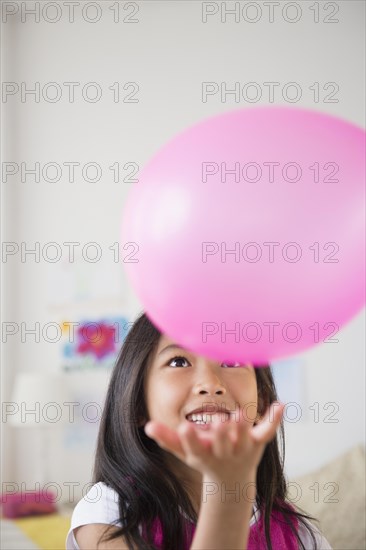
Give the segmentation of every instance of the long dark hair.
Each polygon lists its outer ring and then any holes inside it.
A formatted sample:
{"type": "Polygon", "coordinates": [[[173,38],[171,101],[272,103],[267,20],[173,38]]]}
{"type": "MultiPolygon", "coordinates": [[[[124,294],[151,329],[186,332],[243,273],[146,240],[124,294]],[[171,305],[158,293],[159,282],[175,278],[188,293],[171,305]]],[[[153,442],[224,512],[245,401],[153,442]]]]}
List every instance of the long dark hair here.
{"type": "MultiPolygon", "coordinates": [[[[141,313],[129,331],[123,344],[112,373],[100,425],[93,474],[93,483],[103,482],[117,493],[121,527],[113,532],[105,532],[99,541],[106,541],[123,536],[130,550],[155,550],[152,529],[155,518],[159,518],[163,532],[163,550],[185,550],[190,535],[182,511],[196,524],[198,519],[187,491],[168,465],[166,452],[153,440],[146,435],[140,419],[148,418],[145,402],[144,383],[148,362],[158,343],[161,333],[148,318],[145,313],[141,313]],[[147,541],[140,531],[140,525],[144,525],[147,541]]],[[[301,549],[305,550],[292,521],[294,517],[308,529],[316,549],[316,541],[311,528],[304,519],[318,521],[286,503],[287,483],[284,474],[285,441],[283,423],[280,425],[281,451],[276,437],[266,447],[257,471],[256,488],[256,505],[263,515],[267,548],[272,550],[270,535],[270,520],[272,511],[276,510],[282,513],[284,519],[296,536],[301,549]]],[[[258,391],[258,413],[263,413],[269,404],[277,400],[277,393],[269,365],[255,368],[258,391]]]]}

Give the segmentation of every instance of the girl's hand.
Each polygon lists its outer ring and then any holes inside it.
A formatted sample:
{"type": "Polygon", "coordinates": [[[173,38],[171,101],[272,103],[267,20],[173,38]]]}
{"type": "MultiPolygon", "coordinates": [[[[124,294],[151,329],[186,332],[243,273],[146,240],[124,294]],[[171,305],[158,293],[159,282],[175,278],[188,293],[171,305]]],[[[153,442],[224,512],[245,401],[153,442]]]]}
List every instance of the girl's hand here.
{"type": "Polygon", "coordinates": [[[274,402],[267,410],[263,418],[254,426],[246,419],[241,416],[239,421],[232,419],[225,422],[218,421],[211,424],[210,430],[200,430],[191,423],[187,421],[181,423],[176,431],[161,423],[150,421],[145,425],[145,433],[154,440],[164,449],[172,453],[189,466],[211,479],[223,480],[254,479],[255,475],[266,445],[274,438],[281,421],[285,404],[274,402]]]}

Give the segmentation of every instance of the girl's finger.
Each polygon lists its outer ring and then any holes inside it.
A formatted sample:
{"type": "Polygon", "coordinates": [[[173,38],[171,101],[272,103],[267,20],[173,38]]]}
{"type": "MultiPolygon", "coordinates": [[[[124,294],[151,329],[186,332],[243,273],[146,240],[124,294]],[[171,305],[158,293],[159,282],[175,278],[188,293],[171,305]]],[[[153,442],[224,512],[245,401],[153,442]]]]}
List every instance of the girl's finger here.
{"type": "Polygon", "coordinates": [[[247,415],[242,413],[239,418],[240,419],[235,419],[235,429],[236,443],[234,447],[235,451],[235,454],[241,453],[246,446],[247,442],[248,432],[252,426],[253,422],[247,415]]]}
{"type": "Polygon", "coordinates": [[[181,442],[180,438],[176,432],[165,425],[159,422],[154,421],[150,421],[145,424],[144,429],[147,436],[153,439],[163,448],[171,452],[183,461],[185,457],[185,453],[183,448],[181,442]]]}
{"type": "Polygon", "coordinates": [[[183,423],[178,428],[178,433],[181,439],[181,443],[186,455],[193,455],[198,458],[202,458],[205,459],[207,455],[207,445],[204,445],[204,442],[199,438],[195,428],[192,424],[188,423],[183,423]]]}
{"type": "Polygon", "coordinates": [[[284,403],[274,402],[268,408],[263,419],[259,421],[257,425],[253,427],[251,432],[253,439],[259,443],[267,443],[271,441],[274,437],[279,426],[282,418],[283,412],[285,406],[284,403]]]}
{"type": "Polygon", "coordinates": [[[232,426],[229,426],[229,422],[224,423],[219,420],[212,423],[211,429],[213,430],[212,447],[214,454],[219,458],[224,458],[229,455],[232,451],[233,448],[232,431],[233,433],[232,426]]]}

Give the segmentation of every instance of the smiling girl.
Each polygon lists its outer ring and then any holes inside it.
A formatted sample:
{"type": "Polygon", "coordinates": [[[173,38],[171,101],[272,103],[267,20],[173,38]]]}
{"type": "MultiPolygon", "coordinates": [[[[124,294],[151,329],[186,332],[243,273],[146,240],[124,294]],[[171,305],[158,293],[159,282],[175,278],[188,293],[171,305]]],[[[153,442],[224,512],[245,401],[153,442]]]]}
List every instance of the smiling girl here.
{"type": "Polygon", "coordinates": [[[101,421],[93,475],[93,486],[75,508],[66,542],[67,550],[117,549],[122,550],[209,550],[238,549],[261,550],[330,549],[329,545],[315,526],[308,521],[314,519],[297,509],[287,501],[287,487],[283,469],[284,443],[280,455],[276,434],[278,429],[284,442],[282,417],[284,405],[278,402],[272,375],[269,366],[255,368],[251,365],[219,363],[194,354],[180,347],[163,334],[142,314],[136,321],[126,337],[112,374],[101,421]]]}

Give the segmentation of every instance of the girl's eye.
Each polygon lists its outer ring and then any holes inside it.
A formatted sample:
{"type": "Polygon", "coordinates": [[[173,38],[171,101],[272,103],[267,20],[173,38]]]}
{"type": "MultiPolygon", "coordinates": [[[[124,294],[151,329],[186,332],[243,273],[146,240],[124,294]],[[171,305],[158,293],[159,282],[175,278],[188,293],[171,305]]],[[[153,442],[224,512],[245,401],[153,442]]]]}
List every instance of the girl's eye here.
{"type": "MultiPolygon", "coordinates": [[[[169,365],[174,361],[182,361],[182,360],[189,364],[189,363],[185,357],[181,356],[176,356],[169,360],[168,365],[169,365]]],[[[230,364],[222,363],[221,366],[223,366],[225,368],[236,368],[241,366],[241,364],[240,363],[230,364]]]]}
{"type": "Polygon", "coordinates": [[[181,356],[175,356],[177,357],[173,357],[170,361],[169,359],[168,365],[169,365],[174,361],[180,361],[182,360],[187,362],[185,363],[188,363],[187,359],[185,357],[181,356]]]}

